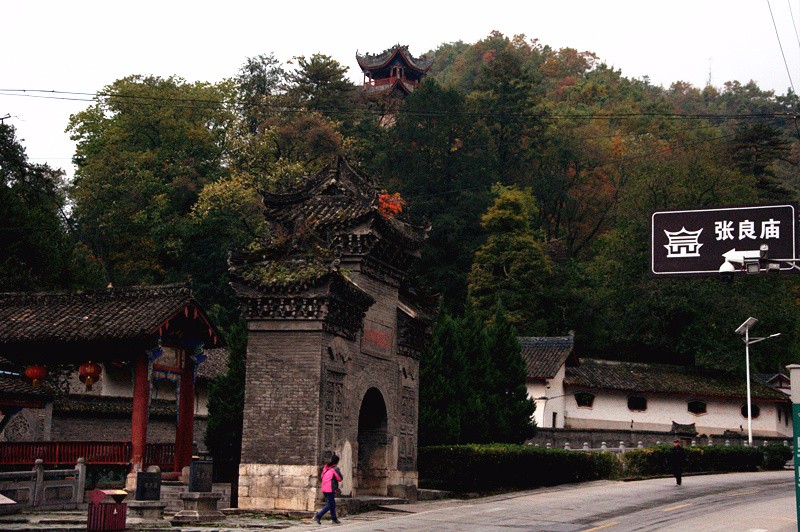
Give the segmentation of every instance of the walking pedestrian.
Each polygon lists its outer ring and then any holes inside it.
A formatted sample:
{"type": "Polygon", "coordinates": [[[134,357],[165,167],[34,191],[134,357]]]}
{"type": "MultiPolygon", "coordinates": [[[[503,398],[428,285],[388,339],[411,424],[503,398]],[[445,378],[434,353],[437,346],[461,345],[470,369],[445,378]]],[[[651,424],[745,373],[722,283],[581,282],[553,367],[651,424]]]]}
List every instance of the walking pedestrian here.
{"type": "Polygon", "coordinates": [[[337,517],[335,496],[339,490],[338,484],[343,480],[341,472],[338,467],[339,457],[334,454],[329,462],[323,467],[321,474],[321,490],[326,499],[326,505],[313,517],[317,524],[321,524],[321,519],[329,510],[333,524],[341,524],[337,517]]]}
{"type": "Polygon", "coordinates": [[[682,481],[682,473],[686,455],[685,451],[681,444],[680,440],[676,439],[673,443],[673,447],[670,451],[669,461],[672,469],[672,472],[676,480],[676,485],[681,485],[682,481]]]}

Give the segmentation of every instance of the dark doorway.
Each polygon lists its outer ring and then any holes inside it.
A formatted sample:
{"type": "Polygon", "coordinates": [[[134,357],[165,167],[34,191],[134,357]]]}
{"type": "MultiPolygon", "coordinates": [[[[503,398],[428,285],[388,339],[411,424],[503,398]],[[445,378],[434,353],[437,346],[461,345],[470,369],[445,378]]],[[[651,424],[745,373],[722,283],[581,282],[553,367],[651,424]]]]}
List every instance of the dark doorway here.
{"type": "Polygon", "coordinates": [[[387,410],[383,395],[375,388],[370,388],[363,398],[359,413],[358,434],[358,461],[357,465],[358,487],[358,492],[364,494],[385,495],[387,488],[387,455],[388,451],[387,438],[387,410]]]}

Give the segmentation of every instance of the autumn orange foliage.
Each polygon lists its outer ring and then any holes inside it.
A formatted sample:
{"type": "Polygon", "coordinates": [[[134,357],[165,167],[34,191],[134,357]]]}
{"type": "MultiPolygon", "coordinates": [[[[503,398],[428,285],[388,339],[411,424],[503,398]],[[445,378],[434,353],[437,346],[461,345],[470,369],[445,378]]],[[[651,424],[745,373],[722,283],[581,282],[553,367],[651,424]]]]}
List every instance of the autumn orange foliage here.
{"type": "Polygon", "coordinates": [[[382,190],[378,197],[378,209],[385,217],[392,217],[402,212],[406,203],[404,199],[397,192],[389,194],[386,190],[382,190]]]}

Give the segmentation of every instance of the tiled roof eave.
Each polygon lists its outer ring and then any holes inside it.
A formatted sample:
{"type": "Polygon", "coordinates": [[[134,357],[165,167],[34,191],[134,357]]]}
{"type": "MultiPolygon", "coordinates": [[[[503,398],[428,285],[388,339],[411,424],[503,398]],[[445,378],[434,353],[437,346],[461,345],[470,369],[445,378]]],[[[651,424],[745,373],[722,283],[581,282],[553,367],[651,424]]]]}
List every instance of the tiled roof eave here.
{"type": "MultiPolygon", "coordinates": [[[[717,394],[709,392],[658,391],[650,389],[637,389],[629,387],[592,386],[575,383],[567,379],[564,384],[565,388],[575,388],[581,390],[594,390],[608,392],[620,392],[625,393],[648,394],[670,397],[703,398],[732,399],[739,400],[746,399],[746,395],[726,394],[717,394]]],[[[757,393],[751,393],[751,398],[761,401],[777,403],[785,402],[789,401],[789,395],[784,398],[778,397],[767,397],[757,393]]]]}

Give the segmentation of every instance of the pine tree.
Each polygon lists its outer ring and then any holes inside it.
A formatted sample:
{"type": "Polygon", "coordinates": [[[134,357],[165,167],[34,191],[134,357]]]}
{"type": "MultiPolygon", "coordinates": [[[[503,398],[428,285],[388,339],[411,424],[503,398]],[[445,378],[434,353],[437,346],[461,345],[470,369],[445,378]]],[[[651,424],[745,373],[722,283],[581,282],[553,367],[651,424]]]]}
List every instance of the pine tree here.
{"type": "Polygon", "coordinates": [[[432,445],[458,442],[461,430],[461,412],[462,408],[458,392],[462,378],[462,372],[465,367],[458,324],[449,314],[443,312],[435,329],[432,341],[421,362],[420,379],[419,438],[420,445],[432,445]]]}
{"type": "Polygon", "coordinates": [[[494,365],[494,382],[490,383],[490,398],[495,419],[493,441],[507,443],[520,443],[536,434],[532,418],[535,407],[533,400],[528,397],[526,386],[526,369],[521,354],[521,347],[517,337],[517,333],[501,304],[496,304],[492,321],[486,329],[486,348],[494,365]]]}

